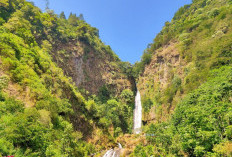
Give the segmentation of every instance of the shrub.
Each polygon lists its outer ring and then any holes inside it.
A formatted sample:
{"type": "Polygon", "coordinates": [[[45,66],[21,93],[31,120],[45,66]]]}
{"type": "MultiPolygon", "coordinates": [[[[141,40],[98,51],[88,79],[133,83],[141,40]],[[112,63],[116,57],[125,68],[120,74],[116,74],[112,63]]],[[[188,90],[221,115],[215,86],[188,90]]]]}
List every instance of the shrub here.
{"type": "Polygon", "coordinates": [[[0,76],[0,91],[3,89],[8,86],[9,78],[8,76],[4,75],[2,76],[0,76]]]}
{"type": "Polygon", "coordinates": [[[218,15],[219,15],[220,11],[219,10],[215,8],[216,9],[214,9],[211,11],[210,16],[215,17],[218,15]]]}

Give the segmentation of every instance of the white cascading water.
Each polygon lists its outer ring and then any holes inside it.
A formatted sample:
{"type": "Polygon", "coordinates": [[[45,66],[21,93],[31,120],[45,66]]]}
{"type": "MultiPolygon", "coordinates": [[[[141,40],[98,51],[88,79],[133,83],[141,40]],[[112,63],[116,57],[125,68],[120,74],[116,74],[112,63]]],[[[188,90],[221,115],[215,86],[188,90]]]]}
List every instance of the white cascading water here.
{"type": "Polygon", "coordinates": [[[114,151],[115,150],[111,149],[109,150],[105,153],[103,157],[111,157],[114,152],[114,151]]]}
{"type": "Polygon", "coordinates": [[[122,149],[122,146],[119,142],[118,145],[119,149],[122,149]]]}
{"type": "MultiPolygon", "coordinates": [[[[140,93],[138,90],[135,98],[135,103],[134,116],[133,121],[134,119],[134,125],[133,130],[135,134],[137,134],[141,133],[142,121],[142,111],[141,98],[140,93]]],[[[120,155],[120,151],[122,148],[121,144],[119,142],[118,145],[118,149],[111,149],[106,152],[103,157],[119,157],[120,155]]]]}
{"type": "Polygon", "coordinates": [[[134,125],[133,130],[135,134],[137,134],[141,133],[142,121],[142,111],[141,98],[140,93],[137,89],[137,93],[135,99],[135,103],[134,116],[133,121],[134,119],[134,125]]]}
{"type": "Polygon", "coordinates": [[[122,148],[122,146],[119,142],[118,144],[118,148],[114,149],[111,149],[106,152],[103,157],[120,157],[120,151],[122,148]]]}

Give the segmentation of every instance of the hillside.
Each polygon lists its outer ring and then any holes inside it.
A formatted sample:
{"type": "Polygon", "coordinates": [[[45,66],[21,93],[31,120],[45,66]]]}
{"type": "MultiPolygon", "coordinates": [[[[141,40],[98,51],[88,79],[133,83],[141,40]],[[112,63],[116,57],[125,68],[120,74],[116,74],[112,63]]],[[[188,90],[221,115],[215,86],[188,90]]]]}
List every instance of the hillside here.
{"type": "Polygon", "coordinates": [[[0,155],[30,156],[87,156],[100,151],[108,146],[115,144],[115,139],[119,134],[131,132],[131,128],[133,93],[130,89],[132,88],[133,80],[129,79],[122,65],[131,65],[121,62],[114,52],[99,39],[98,30],[87,24],[81,16],[77,17],[74,13],[67,20],[63,14],[57,16],[53,11],[48,10],[44,13],[32,3],[24,0],[6,0],[0,2],[0,124],[0,155]]]}
{"type": "Polygon", "coordinates": [[[193,3],[180,8],[175,15],[171,22],[166,22],[162,30],[156,37],[146,50],[140,63],[138,63],[133,67],[136,74],[141,73],[138,77],[138,88],[141,93],[143,101],[143,120],[146,124],[143,131],[155,137],[147,137],[149,147],[145,148],[138,147],[136,151],[138,156],[144,156],[154,154],[176,156],[231,156],[231,134],[227,134],[231,131],[231,109],[232,105],[231,98],[231,74],[232,52],[232,2],[229,0],[193,0],[193,3]],[[153,148],[153,152],[147,152],[153,148]]]}
{"type": "Polygon", "coordinates": [[[133,80],[129,79],[122,66],[123,62],[121,62],[117,55],[111,50],[110,46],[106,45],[99,39],[98,30],[94,28],[89,25],[82,19],[71,13],[68,19],[66,21],[65,17],[57,19],[58,27],[56,28],[58,32],[62,32],[62,36],[56,38],[52,47],[51,54],[58,66],[62,68],[67,76],[70,76],[78,87],[90,92],[90,94],[99,94],[99,90],[105,86],[107,86],[112,94],[113,95],[118,95],[125,89],[132,89],[133,80]]]}
{"type": "Polygon", "coordinates": [[[164,109],[164,116],[170,112],[172,112],[180,98],[197,88],[206,81],[211,70],[226,65],[231,65],[231,39],[232,33],[231,24],[231,2],[227,0],[216,1],[194,0],[193,4],[182,7],[175,15],[171,22],[166,22],[166,23],[163,29],[154,40],[154,43],[150,45],[143,58],[148,61],[143,63],[144,67],[141,74],[138,79],[138,85],[141,92],[144,95],[143,98],[147,103],[152,102],[155,104],[164,105],[161,110],[164,109]]]}

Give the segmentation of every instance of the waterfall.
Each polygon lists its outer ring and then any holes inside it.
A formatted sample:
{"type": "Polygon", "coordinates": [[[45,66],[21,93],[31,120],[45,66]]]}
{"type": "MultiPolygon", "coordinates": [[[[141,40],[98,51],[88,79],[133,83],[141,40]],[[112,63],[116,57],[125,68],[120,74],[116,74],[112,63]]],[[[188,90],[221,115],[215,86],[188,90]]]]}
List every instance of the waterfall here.
{"type": "Polygon", "coordinates": [[[137,134],[141,133],[142,119],[142,111],[141,98],[139,90],[137,90],[137,93],[135,99],[135,103],[134,116],[134,120],[133,118],[134,122],[134,125],[133,130],[135,134],[137,134]]]}
{"type": "Polygon", "coordinates": [[[114,152],[114,151],[115,150],[111,149],[107,151],[103,157],[111,157],[114,152]]]}
{"type": "Polygon", "coordinates": [[[103,157],[120,157],[120,152],[122,148],[122,146],[119,142],[118,144],[118,148],[111,149],[106,152],[103,157]]]}
{"type": "Polygon", "coordinates": [[[121,150],[122,148],[122,146],[119,142],[118,145],[121,150]]]}
{"type": "MultiPolygon", "coordinates": [[[[137,93],[135,99],[135,104],[134,115],[133,122],[134,120],[134,125],[133,130],[135,134],[137,134],[141,133],[142,121],[142,111],[141,98],[140,93],[137,89],[137,93]]],[[[118,144],[118,148],[111,149],[106,152],[103,157],[119,157],[120,155],[120,151],[122,148],[121,144],[119,142],[118,144]]]]}

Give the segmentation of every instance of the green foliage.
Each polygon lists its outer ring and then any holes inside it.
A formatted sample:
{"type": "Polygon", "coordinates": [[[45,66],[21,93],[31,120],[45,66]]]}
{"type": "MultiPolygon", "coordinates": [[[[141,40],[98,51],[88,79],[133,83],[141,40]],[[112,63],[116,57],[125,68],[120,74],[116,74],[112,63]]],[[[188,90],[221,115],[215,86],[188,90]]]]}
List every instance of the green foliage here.
{"type": "Polygon", "coordinates": [[[63,11],[62,11],[59,17],[62,19],[66,19],[66,17],[63,11]]]}
{"type": "Polygon", "coordinates": [[[69,23],[74,26],[78,26],[78,16],[77,18],[76,14],[74,14],[70,13],[68,20],[69,23]]]}
{"type": "Polygon", "coordinates": [[[134,94],[133,93],[130,89],[126,89],[122,91],[119,97],[120,101],[125,103],[128,104],[133,104],[134,102],[134,94]]]}
{"type": "Polygon", "coordinates": [[[230,140],[232,140],[232,125],[230,125],[226,127],[226,129],[225,133],[226,137],[230,140]]]}
{"type": "Polygon", "coordinates": [[[55,155],[66,156],[72,155],[73,156],[86,156],[88,153],[88,149],[84,148],[88,145],[78,139],[81,139],[76,137],[80,136],[75,133],[73,129],[72,124],[66,121],[60,116],[56,117],[59,119],[56,123],[51,123],[51,118],[49,112],[45,110],[39,110],[39,111],[35,108],[24,108],[24,104],[12,98],[5,97],[5,101],[0,101],[0,123],[1,121],[0,130],[0,143],[5,143],[0,145],[1,155],[5,155],[14,154],[17,156],[51,156],[55,155]]]}
{"type": "MultiPolygon", "coordinates": [[[[190,156],[206,156],[209,154],[213,155],[218,155],[217,149],[220,144],[224,143],[224,141],[231,140],[231,116],[232,111],[231,102],[232,80],[232,68],[229,66],[225,66],[215,70],[212,70],[207,82],[202,85],[184,98],[183,101],[178,104],[173,116],[168,123],[162,123],[154,125],[150,125],[150,127],[147,131],[147,138],[149,142],[157,146],[157,150],[159,154],[166,154],[181,155],[183,152],[188,154],[190,156]],[[218,145],[218,147],[214,148],[215,145],[218,145]]],[[[179,81],[173,81],[178,83],[179,81]]]]}
{"type": "Polygon", "coordinates": [[[128,132],[130,128],[129,129],[129,124],[131,124],[132,112],[132,108],[126,104],[118,102],[117,100],[114,99],[108,100],[106,104],[102,106],[101,113],[98,113],[102,115],[100,116],[103,117],[107,119],[108,123],[111,123],[113,126],[115,130],[115,136],[117,136],[123,131],[124,133],[128,132]]]}
{"type": "MultiPolygon", "coordinates": [[[[69,30],[77,36],[77,28],[73,26],[66,28],[60,23],[64,19],[59,18],[51,12],[47,13],[43,13],[32,4],[23,0],[15,0],[13,1],[4,1],[4,6],[1,5],[0,14],[1,23],[0,30],[0,48],[1,74],[4,73],[0,78],[0,148],[0,155],[31,156],[85,156],[89,155],[95,151],[92,145],[83,141],[82,135],[91,133],[91,123],[93,116],[89,114],[93,111],[88,108],[88,103],[77,90],[70,79],[63,75],[63,71],[57,67],[49,54],[54,48],[54,42],[60,40],[64,40],[73,36],[60,30],[61,28],[69,30]],[[17,97],[22,102],[8,96],[8,95],[17,97]],[[9,90],[7,87],[10,82],[9,90]]],[[[97,31],[88,25],[82,20],[82,25],[91,33],[97,37],[97,31]]]]}
{"type": "Polygon", "coordinates": [[[181,17],[186,11],[187,10],[190,8],[190,5],[185,5],[185,6],[180,8],[175,14],[173,18],[173,20],[177,20],[181,18],[181,17]]]}
{"type": "Polygon", "coordinates": [[[119,64],[119,68],[123,71],[121,72],[125,73],[128,77],[132,77],[133,76],[132,71],[133,69],[131,68],[133,68],[131,64],[128,62],[120,62],[119,64]]]}
{"type": "Polygon", "coordinates": [[[107,86],[105,85],[104,85],[99,89],[98,96],[100,99],[100,101],[105,102],[110,99],[111,94],[107,86]]]}
{"type": "Polygon", "coordinates": [[[143,54],[143,55],[140,62],[136,62],[133,67],[132,71],[132,75],[134,78],[138,78],[138,77],[144,70],[145,66],[149,64],[151,62],[152,56],[152,51],[150,51],[149,47],[143,54]]]}
{"type": "MultiPolygon", "coordinates": [[[[179,9],[171,22],[166,22],[161,32],[155,38],[153,42],[144,53],[145,58],[133,66],[134,76],[138,77],[140,74],[142,79],[143,88],[145,92],[143,99],[143,107],[146,120],[146,112],[155,113],[157,123],[146,126],[147,130],[145,130],[147,139],[149,141],[148,145],[154,145],[154,151],[150,154],[145,153],[145,146],[136,148],[136,152],[132,153],[132,156],[152,156],[150,155],[159,156],[231,156],[231,90],[231,78],[232,74],[231,64],[232,58],[231,54],[232,50],[231,11],[232,8],[230,0],[215,1],[211,0],[193,0],[192,5],[187,5],[179,9]],[[168,74],[165,81],[156,82],[156,78],[160,78],[159,74],[154,74],[151,76],[141,75],[145,68],[146,63],[147,54],[154,54],[165,55],[168,60],[163,63],[169,67],[165,69],[168,74]],[[179,53],[180,65],[177,67],[169,61],[169,55],[177,54],[168,49],[175,45],[179,53]],[[154,105],[156,110],[152,111],[150,109],[154,105]],[[183,70],[184,73],[179,72],[183,70]]],[[[153,68],[156,70],[163,67],[155,65],[154,59],[149,66],[147,72],[153,68]]]]}
{"type": "Polygon", "coordinates": [[[175,77],[173,78],[171,84],[164,90],[163,97],[163,102],[167,104],[170,103],[172,103],[173,99],[176,94],[177,91],[181,89],[181,85],[182,83],[181,79],[177,76],[173,76],[175,77]]]}
{"type": "Polygon", "coordinates": [[[97,97],[95,97],[95,102],[92,100],[88,101],[87,106],[88,111],[91,113],[96,121],[97,119],[96,123],[103,128],[106,128],[113,127],[114,131],[114,136],[116,137],[123,133],[131,133],[132,131],[133,124],[132,119],[133,115],[134,99],[134,95],[132,91],[128,89],[124,89],[121,93],[117,98],[113,98],[113,97],[109,95],[107,99],[102,99],[102,94],[97,97]]]}
{"type": "Polygon", "coordinates": [[[219,10],[216,8],[212,10],[210,15],[213,17],[217,17],[215,16],[219,15],[220,11],[219,13],[219,10]]]}
{"type": "MultiPolygon", "coordinates": [[[[210,0],[194,0],[192,4],[181,7],[170,22],[166,22],[162,30],[155,38],[153,42],[144,53],[145,56],[148,52],[153,55],[152,62],[147,66],[145,66],[140,62],[136,63],[133,67],[134,76],[142,78],[139,81],[139,85],[144,94],[142,95],[143,105],[143,109],[149,113],[145,115],[145,119],[155,118],[155,121],[166,121],[175,112],[174,109],[181,99],[187,94],[198,88],[201,84],[205,83],[210,74],[210,70],[216,69],[226,65],[231,66],[232,62],[232,58],[231,54],[232,50],[232,38],[231,22],[232,16],[231,12],[232,6],[229,0],[216,1],[210,0]],[[165,57],[163,63],[157,63],[156,58],[159,56],[165,57]],[[143,75],[143,70],[146,67],[145,73],[143,75]],[[155,116],[150,116],[150,114],[155,114],[155,116]],[[154,106],[149,110],[152,105],[154,106]]],[[[199,153],[202,147],[199,147],[198,151],[199,153]]]]}
{"type": "MultiPolygon", "coordinates": [[[[219,55],[223,52],[223,48],[219,50],[214,49],[223,45],[222,43],[225,43],[223,47],[227,46],[231,48],[231,29],[228,29],[229,25],[231,25],[231,5],[228,0],[215,2],[211,1],[201,0],[196,0],[190,5],[186,5],[178,10],[175,15],[171,22],[166,22],[162,30],[155,38],[153,43],[149,45],[148,49],[144,53],[141,62],[134,65],[135,76],[139,77],[138,76],[144,69],[144,65],[149,64],[149,55],[153,54],[161,47],[167,45],[172,42],[176,42],[177,38],[180,44],[181,56],[187,63],[193,62],[201,64],[200,68],[208,71],[208,68],[211,68],[212,64],[206,64],[205,60],[209,59],[211,63],[215,61],[220,65],[230,64],[231,58],[216,59],[215,56],[219,55]],[[199,51],[205,58],[197,58],[199,51]],[[205,67],[202,67],[203,63],[205,67]],[[227,59],[224,61],[222,60],[227,59]],[[229,59],[230,61],[226,60],[229,59]]],[[[204,81],[205,77],[200,79],[204,81]]],[[[194,86],[195,89],[199,84],[194,86]]]]}
{"type": "Polygon", "coordinates": [[[150,156],[154,154],[154,147],[151,145],[145,146],[145,147],[140,144],[139,146],[138,144],[134,150],[133,154],[130,156],[139,157],[145,157],[150,156]]]}
{"type": "Polygon", "coordinates": [[[145,113],[149,112],[151,108],[153,105],[153,103],[151,99],[150,98],[146,98],[143,102],[142,106],[143,104],[143,108],[145,113]]]}
{"type": "Polygon", "coordinates": [[[6,75],[4,76],[5,75],[1,76],[0,77],[0,91],[6,87],[7,87],[9,79],[6,75]]]}

